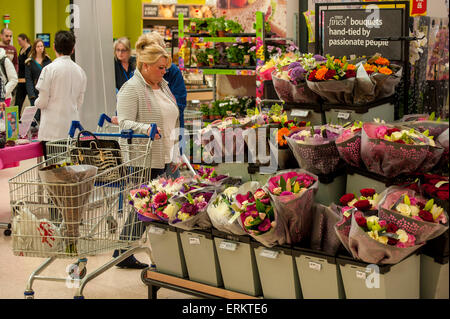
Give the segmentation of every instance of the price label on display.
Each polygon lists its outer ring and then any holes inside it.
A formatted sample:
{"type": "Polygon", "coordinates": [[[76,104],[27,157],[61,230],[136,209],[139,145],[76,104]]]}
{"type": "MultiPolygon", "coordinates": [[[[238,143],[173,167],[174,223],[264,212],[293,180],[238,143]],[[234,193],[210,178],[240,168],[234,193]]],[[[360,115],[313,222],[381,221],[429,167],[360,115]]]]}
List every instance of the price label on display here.
{"type": "Polygon", "coordinates": [[[161,235],[165,233],[165,229],[153,226],[151,226],[149,230],[150,233],[158,235],[161,235]]]}
{"type": "Polygon", "coordinates": [[[190,239],[189,237],[189,244],[192,245],[200,245],[200,239],[195,237],[191,237],[190,239]]]}
{"type": "Polygon", "coordinates": [[[348,120],[350,117],[351,113],[343,112],[339,112],[337,118],[340,119],[348,120]]]}
{"type": "Polygon", "coordinates": [[[237,244],[233,242],[226,241],[222,241],[220,244],[219,248],[222,249],[231,251],[235,251],[237,247],[237,244]]]}
{"type": "Polygon", "coordinates": [[[295,116],[300,117],[307,117],[309,113],[309,111],[307,110],[293,109],[291,112],[290,116],[297,117],[295,116]]]}
{"type": "Polygon", "coordinates": [[[309,268],[314,270],[319,271],[321,270],[321,264],[319,263],[313,262],[309,262],[309,268]]]}
{"type": "Polygon", "coordinates": [[[367,274],[365,273],[367,272],[357,271],[356,272],[356,277],[359,279],[366,279],[367,274]]]}
{"type": "Polygon", "coordinates": [[[280,252],[267,249],[263,249],[261,253],[260,254],[261,257],[271,258],[272,259],[276,259],[278,256],[279,253],[280,252]]]}

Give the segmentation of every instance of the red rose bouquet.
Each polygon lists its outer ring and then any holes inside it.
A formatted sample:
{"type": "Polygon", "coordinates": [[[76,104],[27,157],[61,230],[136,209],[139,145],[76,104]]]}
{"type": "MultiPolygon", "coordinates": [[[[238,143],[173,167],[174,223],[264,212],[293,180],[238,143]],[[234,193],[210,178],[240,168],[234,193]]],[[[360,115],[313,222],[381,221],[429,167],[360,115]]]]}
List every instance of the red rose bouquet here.
{"type": "Polygon", "coordinates": [[[376,193],[375,189],[370,188],[360,189],[361,196],[357,196],[351,193],[343,195],[340,199],[340,205],[344,207],[351,208],[355,208],[359,210],[364,212],[378,209],[377,208],[377,205],[380,198],[379,194],[376,193]]]}
{"type": "Polygon", "coordinates": [[[424,244],[417,244],[417,240],[414,235],[410,233],[405,229],[394,224],[370,212],[364,213],[352,208],[350,211],[350,217],[342,219],[335,227],[336,233],[344,246],[352,255],[356,259],[362,260],[367,263],[380,264],[396,264],[420,248],[424,244]]]}
{"type": "Polygon", "coordinates": [[[411,189],[402,188],[397,186],[391,186],[384,191],[381,195],[381,199],[379,203],[379,217],[404,228],[416,237],[418,243],[423,243],[428,240],[438,237],[448,229],[448,216],[442,207],[435,204],[433,199],[429,200],[421,196],[411,189]]]}

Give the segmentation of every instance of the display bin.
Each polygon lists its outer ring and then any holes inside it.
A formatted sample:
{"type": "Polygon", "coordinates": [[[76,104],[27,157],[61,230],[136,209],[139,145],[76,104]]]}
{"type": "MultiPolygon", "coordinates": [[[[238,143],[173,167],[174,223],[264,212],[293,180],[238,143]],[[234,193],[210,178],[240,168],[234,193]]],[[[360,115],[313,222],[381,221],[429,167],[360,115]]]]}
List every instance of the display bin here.
{"type": "Polygon", "coordinates": [[[448,299],[449,297],[449,229],[440,236],[429,241],[422,247],[421,264],[421,298],[428,299],[448,299]]]}
{"type": "Polygon", "coordinates": [[[397,264],[393,265],[372,265],[352,258],[347,256],[339,255],[335,258],[339,266],[343,282],[346,299],[420,299],[420,254],[414,253],[397,264]],[[379,268],[379,280],[374,279],[378,276],[374,272],[375,266],[379,268]]]}
{"type": "Polygon", "coordinates": [[[344,165],[334,172],[330,174],[324,175],[322,174],[318,175],[319,181],[319,187],[317,192],[315,196],[315,202],[328,206],[332,203],[339,203],[339,199],[346,193],[347,181],[347,173],[345,165],[344,165]]]}
{"type": "Polygon", "coordinates": [[[436,258],[429,256],[422,253],[420,261],[420,299],[449,299],[449,256],[444,257],[440,258],[436,258]]]}
{"type": "Polygon", "coordinates": [[[165,223],[153,221],[148,224],[148,233],[153,256],[155,260],[157,271],[165,274],[172,275],[182,278],[186,278],[188,274],[179,232],[178,229],[165,223]]]}
{"type": "Polygon", "coordinates": [[[295,120],[300,121],[311,122],[312,126],[326,124],[325,114],[323,111],[321,104],[312,104],[290,103],[285,103],[283,108],[287,111],[288,120],[295,120]]]}
{"type": "Polygon", "coordinates": [[[262,290],[254,251],[251,246],[251,236],[241,236],[229,234],[214,229],[212,231],[222,274],[224,285],[226,289],[254,296],[262,296],[262,290]]]}
{"type": "Polygon", "coordinates": [[[297,247],[294,247],[293,252],[296,262],[302,294],[304,299],[345,299],[345,293],[339,267],[334,256],[320,251],[297,247]]]}
{"type": "Polygon", "coordinates": [[[216,249],[214,243],[212,234],[210,230],[208,231],[199,230],[187,231],[179,229],[181,241],[186,262],[188,274],[190,280],[221,288],[223,284],[222,276],[216,249]]]}
{"type": "Polygon", "coordinates": [[[326,123],[343,125],[348,122],[358,121],[369,122],[373,122],[375,118],[382,119],[387,123],[395,121],[395,110],[394,105],[395,101],[394,97],[388,97],[366,104],[356,106],[329,104],[325,103],[323,106],[324,114],[325,112],[326,123]]]}
{"type": "Polygon", "coordinates": [[[243,183],[250,181],[250,176],[248,170],[248,163],[221,163],[214,167],[218,175],[229,175],[237,178],[241,178],[243,183]]]}
{"type": "Polygon", "coordinates": [[[361,189],[369,187],[375,189],[377,193],[381,193],[383,191],[388,187],[394,185],[400,185],[406,182],[408,178],[407,176],[398,176],[394,178],[387,178],[383,176],[370,172],[364,167],[362,168],[358,168],[347,165],[347,172],[346,193],[353,193],[358,195],[361,189]]]}
{"type": "Polygon", "coordinates": [[[266,299],[301,299],[302,297],[298,273],[292,248],[289,246],[277,246],[272,248],[268,248],[257,242],[252,241],[251,245],[254,250],[256,259],[264,297],[266,299]]]}

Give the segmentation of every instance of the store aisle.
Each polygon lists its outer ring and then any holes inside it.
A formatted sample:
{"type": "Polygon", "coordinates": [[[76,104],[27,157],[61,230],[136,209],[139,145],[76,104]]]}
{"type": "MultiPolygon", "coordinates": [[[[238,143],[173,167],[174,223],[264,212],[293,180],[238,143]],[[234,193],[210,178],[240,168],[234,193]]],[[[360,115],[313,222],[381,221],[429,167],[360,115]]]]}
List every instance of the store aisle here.
{"type": "MultiPolygon", "coordinates": [[[[22,257],[13,256],[12,249],[12,237],[5,237],[1,228],[0,237],[0,299],[22,299],[29,275],[46,259],[42,258],[22,257]]],[[[114,267],[87,284],[83,293],[86,299],[147,299],[147,287],[140,279],[141,271],[124,269],[114,267]]],[[[0,222],[7,222],[10,217],[9,192],[8,179],[20,172],[34,165],[36,160],[22,162],[21,167],[0,171],[0,222]]],[[[76,290],[67,288],[64,283],[41,281],[35,281],[33,287],[36,299],[72,299],[76,290]]],[[[41,274],[47,276],[65,277],[67,267],[76,260],[66,259],[58,259],[41,274]]],[[[87,268],[88,272],[96,269],[110,260],[112,253],[88,258],[87,268]]],[[[158,293],[159,299],[190,299],[194,297],[165,289],[161,289],[158,293]]],[[[135,256],[141,261],[148,263],[148,257],[142,253],[135,256]]]]}

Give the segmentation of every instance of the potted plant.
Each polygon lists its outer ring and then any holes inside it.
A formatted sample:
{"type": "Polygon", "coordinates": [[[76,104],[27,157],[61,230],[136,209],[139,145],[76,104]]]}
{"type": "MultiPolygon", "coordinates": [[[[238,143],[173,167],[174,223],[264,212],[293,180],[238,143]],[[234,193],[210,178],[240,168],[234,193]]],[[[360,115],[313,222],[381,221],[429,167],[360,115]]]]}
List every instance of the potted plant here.
{"type": "Polygon", "coordinates": [[[207,64],[212,67],[213,66],[218,63],[219,59],[219,53],[217,49],[213,48],[208,48],[204,50],[207,55],[207,64]]]}
{"type": "Polygon", "coordinates": [[[232,20],[226,20],[225,23],[225,29],[227,32],[235,34],[236,33],[240,33],[244,31],[244,29],[240,23],[236,21],[232,20]]]}
{"type": "Polygon", "coordinates": [[[210,108],[208,104],[203,104],[200,106],[200,110],[202,113],[202,119],[203,121],[207,121],[209,118],[210,108]]]}
{"type": "Polygon", "coordinates": [[[195,57],[197,64],[198,67],[204,66],[208,64],[208,55],[205,50],[197,50],[195,57]]]}
{"type": "Polygon", "coordinates": [[[212,19],[208,21],[208,29],[210,36],[214,37],[215,36],[224,37],[225,35],[225,27],[226,29],[225,23],[226,21],[224,17],[219,17],[221,18],[210,18],[212,19]]]}
{"type": "Polygon", "coordinates": [[[228,60],[231,66],[241,66],[244,60],[244,48],[242,45],[238,44],[233,44],[226,49],[227,57],[228,60]]]}
{"type": "Polygon", "coordinates": [[[207,19],[193,18],[191,18],[190,21],[189,31],[192,33],[199,33],[197,34],[205,33],[208,29],[208,24],[207,19]]]}

